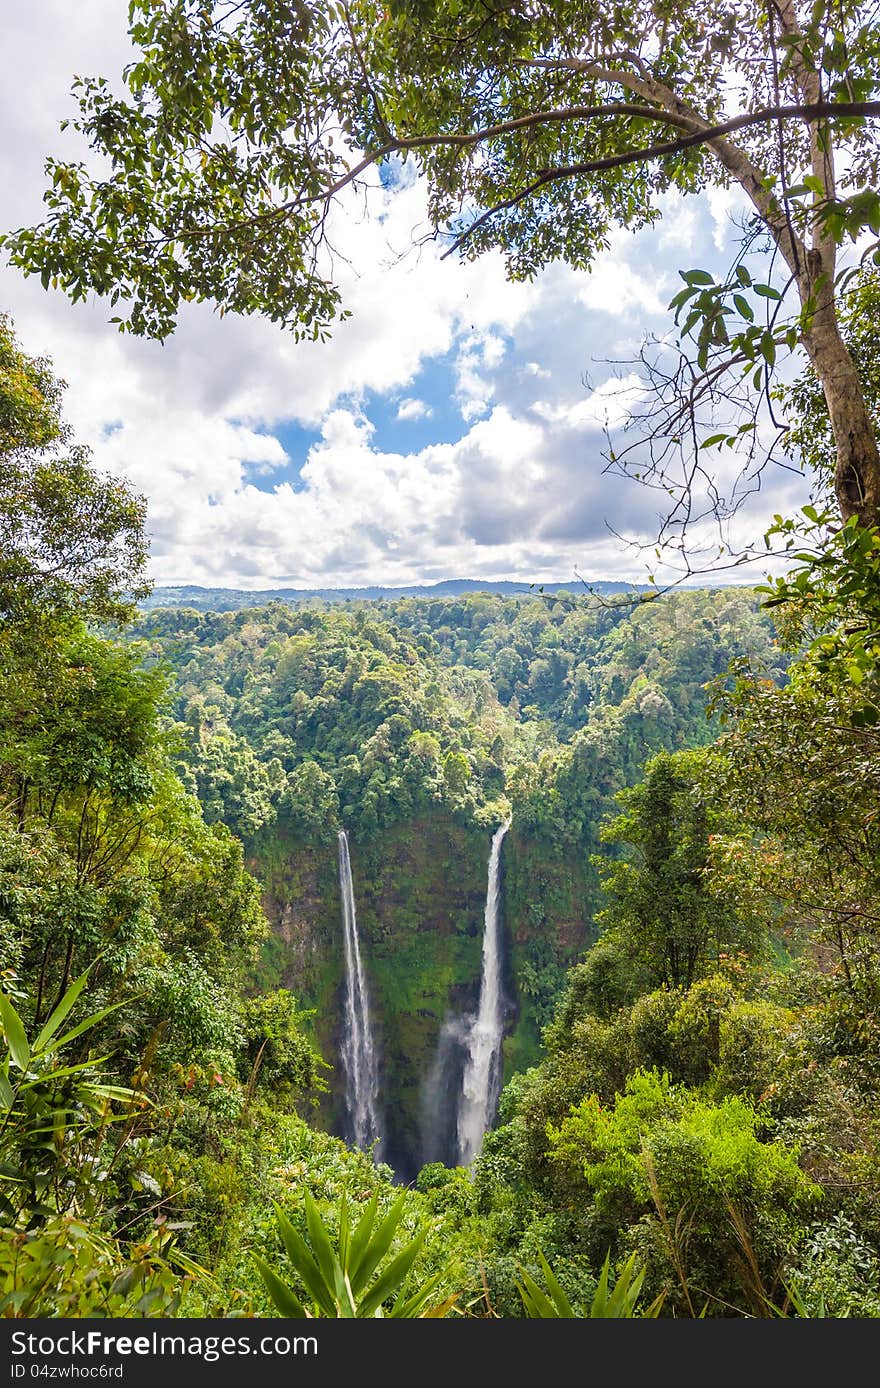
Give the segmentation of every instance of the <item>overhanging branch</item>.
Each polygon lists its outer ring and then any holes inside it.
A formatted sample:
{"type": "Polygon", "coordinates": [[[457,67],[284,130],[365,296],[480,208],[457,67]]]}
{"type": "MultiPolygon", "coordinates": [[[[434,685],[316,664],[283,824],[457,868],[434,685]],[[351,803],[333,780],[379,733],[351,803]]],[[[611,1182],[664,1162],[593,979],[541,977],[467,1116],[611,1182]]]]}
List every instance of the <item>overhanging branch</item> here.
{"type": "MultiPolygon", "coordinates": [[[[519,204],[549,184],[563,179],[601,172],[637,163],[645,163],[712,142],[738,130],[781,120],[800,119],[809,121],[847,117],[880,118],[880,101],[869,102],[819,103],[766,107],[716,125],[707,125],[701,129],[673,140],[588,161],[558,166],[544,170],[527,186],[485,211],[457,236],[453,244],[444,254],[444,258],[458,249],[479,228],[494,216],[519,204]]],[[[657,119],[673,120],[668,114],[657,111],[657,119]]],[[[686,118],[678,117],[678,123],[689,123],[686,118]]]]}

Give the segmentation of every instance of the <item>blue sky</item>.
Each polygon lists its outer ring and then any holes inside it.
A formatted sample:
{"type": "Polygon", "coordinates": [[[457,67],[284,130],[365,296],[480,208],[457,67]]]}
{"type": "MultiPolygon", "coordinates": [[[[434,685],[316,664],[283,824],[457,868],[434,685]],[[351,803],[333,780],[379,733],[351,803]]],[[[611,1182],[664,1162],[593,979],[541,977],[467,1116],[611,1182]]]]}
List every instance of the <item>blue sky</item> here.
{"type": "MultiPolygon", "coordinates": [[[[611,532],[650,543],[660,518],[656,495],[605,474],[605,422],[619,429],[626,412],[608,361],[629,362],[645,334],[669,332],[668,300],[680,285],[679,267],[726,265],[737,204],[726,193],[670,203],[661,225],[636,236],[621,232],[589,276],[554,264],[531,284],[510,284],[496,255],[473,264],[442,260],[433,243],[407,253],[413,228],[426,227],[423,189],[409,178],[402,185],[386,172],[377,182],[369,219],[353,204],[339,208],[333,226],[343,298],[352,315],[326,344],[296,343],[268,322],[218,317],[206,306],[189,307],[166,345],[120,336],[107,321],[113,311],[100,301],[77,306],[6,269],[0,271],[0,304],[11,312],[26,350],[50,354],[68,385],[67,412],[79,440],[92,447],[96,465],[124,476],[148,498],[153,574],[158,582],[253,587],[411,583],[447,577],[507,578],[530,582],[606,577],[645,580],[645,556],[611,532]]],[[[56,127],[73,110],[68,88],[74,73],[117,75],[129,56],[120,0],[35,0],[6,17],[0,88],[0,163],[6,227],[37,221],[41,216],[42,158],[49,152],[76,153],[56,127]]],[[[807,499],[791,473],[774,472],[740,534],[756,534],[766,517],[807,499]]]]}

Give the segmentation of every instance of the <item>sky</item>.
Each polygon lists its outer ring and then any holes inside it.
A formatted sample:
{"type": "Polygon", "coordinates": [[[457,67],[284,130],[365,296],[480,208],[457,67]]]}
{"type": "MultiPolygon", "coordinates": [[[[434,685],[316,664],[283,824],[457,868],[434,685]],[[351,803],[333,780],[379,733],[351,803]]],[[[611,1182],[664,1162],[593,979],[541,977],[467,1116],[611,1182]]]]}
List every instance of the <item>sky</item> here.
{"type": "MultiPolygon", "coordinates": [[[[383,189],[378,182],[368,218],[355,203],[339,209],[332,226],[344,303],[352,313],[327,343],[294,343],[291,336],[260,318],[218,317],[209,305],[185,306],[176,333],[163,344],[118,334],[105,300],[75,305],[4,265],[0,270],[0,308],[11,314],[21,346],[33,355],[49,355],[68,386],[64,410],[78,441],[91,447],[95,467],[125,478],[148,499],[151,574],[156,583],[255,588],[424,584],[448,578],[511,579],[528,583],[674,576],[648,549],[660,520],[656,493],[605,473],[606,428],[623,424],[628,389],[639,395],[630,363],[645,335],[670,331],[666,304],[680,286],[678,268],[725,266],[734,231],[735,201],[722,190],[701,198],[670,200],[661,225],[637,235],[621,230],[589,275],[551,264],[532,284],[508,283],[500,257],[444,261],[431,243],[411,251],[413,229],[425,229],[424,190],[417,179],[383,189]]],[[[58,127],[76,108],[69,91],[74,74],[117,78],[130,55],[123,0],[30,0],[26,6],[7,1],[0,67],[0,222],[5,230],[41,221],[45,155],[78,158],[77,136],[58,127]]],[[[740,534],[758,534],[769,516],[807,500],[803,482],[784,471],[772,471],[742,521],[740,534]]]]}

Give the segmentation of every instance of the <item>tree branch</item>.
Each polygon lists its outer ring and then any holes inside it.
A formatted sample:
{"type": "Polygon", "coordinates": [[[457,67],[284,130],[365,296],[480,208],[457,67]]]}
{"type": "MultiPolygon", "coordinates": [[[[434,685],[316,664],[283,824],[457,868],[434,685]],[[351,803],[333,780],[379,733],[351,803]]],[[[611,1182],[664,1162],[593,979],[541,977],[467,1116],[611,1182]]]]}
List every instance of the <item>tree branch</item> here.
{"type": "MultiPolygon", "coordinates": [[[[704,144],[718,145],[725,134],[738,130],[783,119],[812,119],[845,116],[880,117],[880,101],[804,104],[767,107],[691,133],[675,140],[607,156],[597,160],[558,166],[542,171],[539,176],[523,189],[484,212],[460,234],[445,255],[451,254],[478,228],[498,213],[517,205],[546,185],[561,179],[589,174],[664,157],[704,144]]],[[[770,200],[761,183],[762,204],[759,210],[774,229],[768,211],[770,200]]],[[[755,200],[752,188],[731,168],[746,192],[755,200]]],[[[780,246],[793,273],[796,267],[785,247],[780,246]]],[[[442,142],[442,137],[422,137],[423,141],[442,142]]],[[[749,169],[756,182],[759,176],[749,163],[749,169]]],[[[657,112],[658,118],[670,114],[657,112]]],[[[783,217],[775,219],[785,225],[783,217]]]]}

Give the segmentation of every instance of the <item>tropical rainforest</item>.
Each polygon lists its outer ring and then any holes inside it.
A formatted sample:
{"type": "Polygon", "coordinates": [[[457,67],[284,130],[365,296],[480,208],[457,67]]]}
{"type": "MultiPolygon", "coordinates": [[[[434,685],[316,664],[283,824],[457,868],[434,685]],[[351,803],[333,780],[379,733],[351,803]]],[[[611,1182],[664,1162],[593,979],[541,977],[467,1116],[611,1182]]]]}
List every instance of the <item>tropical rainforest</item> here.
{"type": "MultiPolygon", "coordinates": [[[[862,6],[774,5],[739,25],[731,7],[508,5],[473,18],[459,3],[240,5],[133,3],[130,104],[99,83],[81,82],[81,124],[114,173],[96,184],[85,167],[53,165],[47,224],[6,238],[14,263],[81,298],[90,289],[124,298],[126,331],[167,336],[181,300],[201,298],[317,336],[338,310],[338,295],[310,258],[324,205],[354,174],[323,138],[330,108],[370,163],[420,152],[436,218],[468,255],[499,243],[520,278],[557,256],[585,266],[611,226],[654,221],[659,195],[737,180],[785,265],[796,308],[739,262],[727,283],[689,270],[674,306],[698,372],[739,371],[748,400],[788,409],[787,456],[814,481],[815,503],[766,532],[789,557],[783,574],[765,583],[609,593],[581,588],[400,596],[150,604],[146,505],[122,482],[101,474],[64,423],[61,382],[0,319],[0,1204],[0,1309],[5,1317],[228,1316],[502,1318],[880,1317],[880,817],[877,274],[870,255],[841,282],[838,247],[880,230],[873,130],[876,42],[862,6]],[[461,1076],[461,1026],[480,1002],[490,843],[509,824],[497,858],[503,1084],[477,1156],[462,1164],[451,1113],[461,1076]],[[343,834],[376,1046],[381,1140],[359,1145],[346,1098],[343,834]],[[747,114],[726,125],[717,96],[731,67],[752,80],[747,114]],[[779,354],[805,350],[808,362],[792,385],[771,378],[779,354]],[[856,193],[836,187],[831,151],[840,143],[856,193]],[[244,141],[210,145],[218,109],[244,141]],[[571,163],[586,120],[596,159],[571,163]]],[[[691,389],[689,430],[698,452],[758,447],[757,414],[710,434],[691,389]]],[[[671,502],[670,531],[681,543],[693,472],[671,502]]],[[[684,433],[668,397],[658,417],[677,449],[684,433]]],[[[663,451],[646,478],[666,477],[663,451]]]]}

